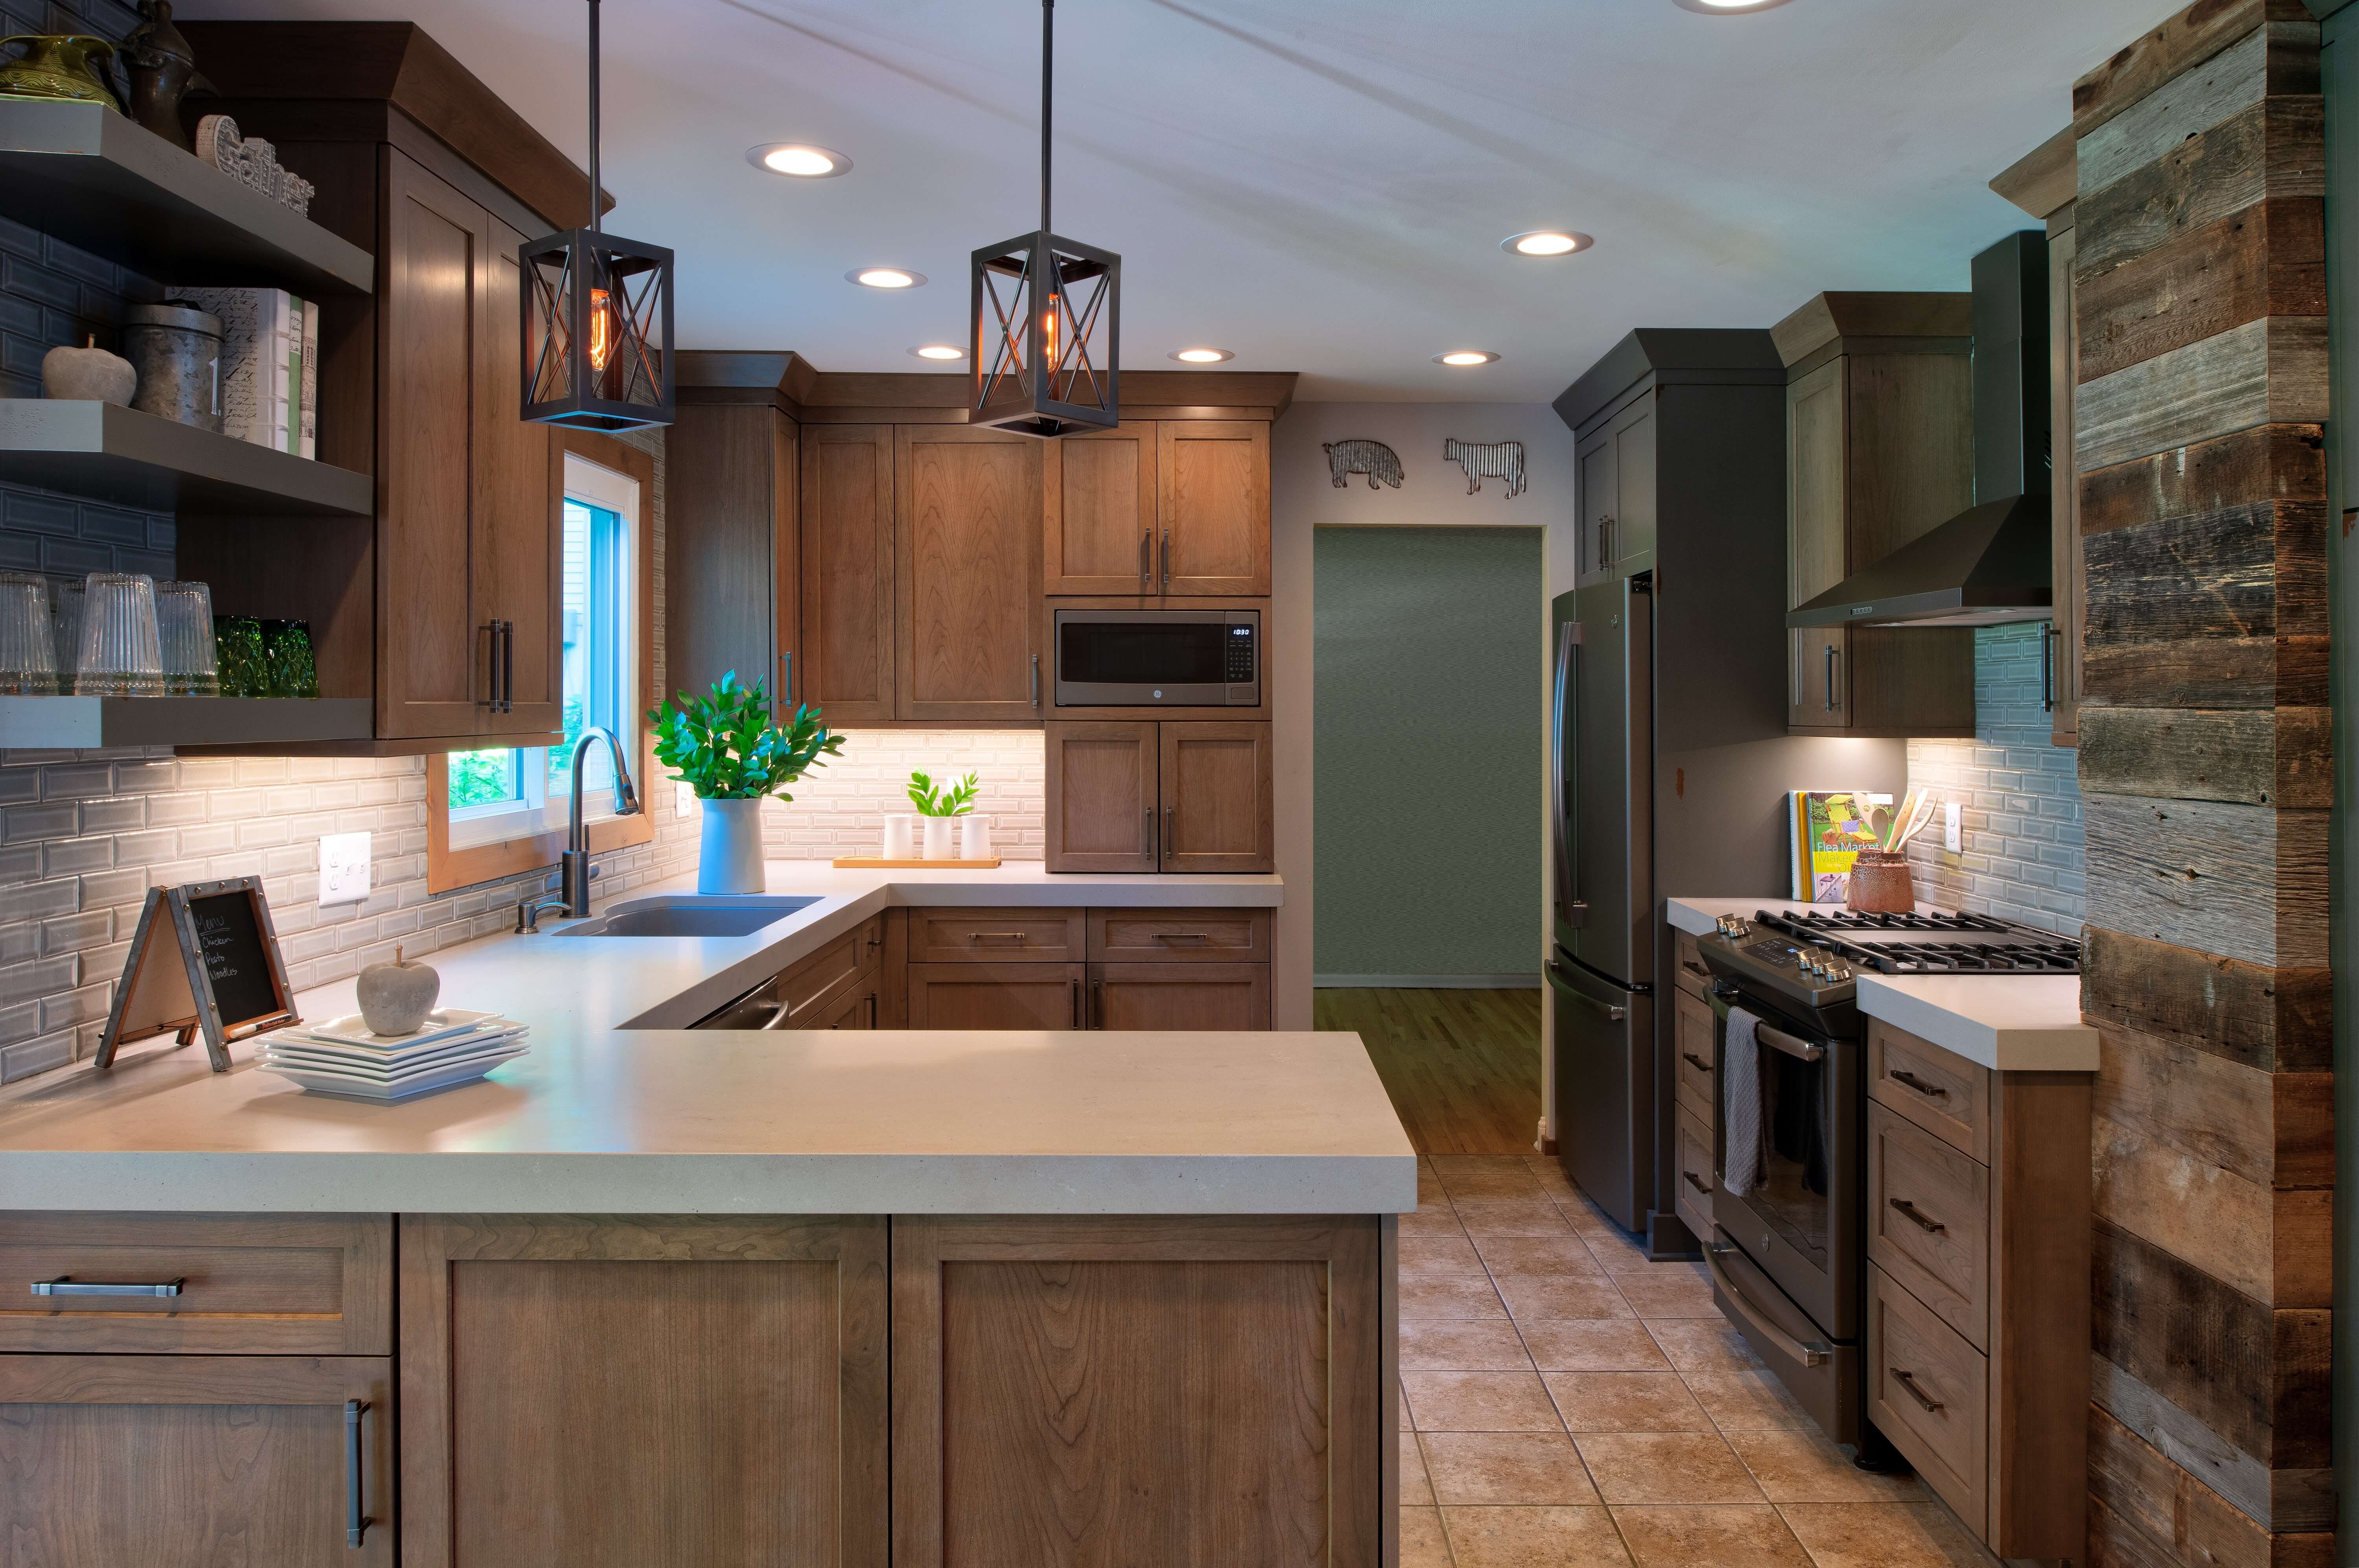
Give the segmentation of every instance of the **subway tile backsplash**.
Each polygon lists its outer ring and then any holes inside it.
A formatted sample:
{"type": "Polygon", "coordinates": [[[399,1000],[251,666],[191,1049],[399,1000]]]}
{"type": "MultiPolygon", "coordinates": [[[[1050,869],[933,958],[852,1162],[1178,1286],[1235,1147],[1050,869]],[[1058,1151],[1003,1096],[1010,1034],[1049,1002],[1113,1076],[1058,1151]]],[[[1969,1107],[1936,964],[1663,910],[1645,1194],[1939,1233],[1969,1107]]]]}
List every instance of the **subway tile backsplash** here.
{"type": "Polygon", "coordinates": [[[1909,784],[1962,805],[1963,851],[1947,852],[1940,816],[1908,848],[1920,899],[2077,936],[2084,919],[2083,829],[2076,751],[2051,744],[2051,716],[2042,705],[2041,640],[2044,622],[1977,628],[1975,635],[1977,734],[1973,740],[1912,740],[1908,744],[1909,784]]]}
{"type": "Polygon", "coordinates": [[[845,752],[791,788],[792,803],[772,800],[764,811],[766,853],[774,859],[820,859],[881,855],[884,818],[887,813],[913,811],[905,789],[911,769],[925,769],[939,787],[972,770],[980,776],[976,811],[993,818],[993,853],[1006,860],[1041,860],[1045,853],[1045,736],[1036,730],[950,731],[873,730],[845,732],[845,752]]]}

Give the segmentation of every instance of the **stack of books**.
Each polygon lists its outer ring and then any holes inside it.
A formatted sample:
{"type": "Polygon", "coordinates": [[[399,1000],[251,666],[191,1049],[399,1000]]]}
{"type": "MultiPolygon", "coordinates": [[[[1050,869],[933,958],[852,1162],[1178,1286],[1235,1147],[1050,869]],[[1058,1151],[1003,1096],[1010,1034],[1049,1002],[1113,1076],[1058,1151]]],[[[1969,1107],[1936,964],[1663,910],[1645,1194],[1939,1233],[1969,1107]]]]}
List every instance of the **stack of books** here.
{"type": "Polygon", "coordinates": [[[205,288],[176,290],[176,296],[220,318],[224,330],[221,363],[224,433],[305,458],[316,457],[319,331],[319,305],[277,289],[205,288]]]}

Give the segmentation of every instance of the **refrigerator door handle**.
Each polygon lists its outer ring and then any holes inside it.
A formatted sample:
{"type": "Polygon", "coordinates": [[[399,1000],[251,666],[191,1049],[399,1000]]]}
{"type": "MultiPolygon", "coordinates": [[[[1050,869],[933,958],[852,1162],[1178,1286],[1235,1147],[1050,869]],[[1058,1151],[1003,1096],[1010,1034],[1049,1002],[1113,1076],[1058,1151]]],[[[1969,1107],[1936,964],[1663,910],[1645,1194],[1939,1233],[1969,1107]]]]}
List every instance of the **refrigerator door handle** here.
{"type": "Polygon", "coordinates": [[[1552,986],[1560,995],[1578,1001],[1613,1022],[1622,1022],[1628,1018],[1628,1009],[1624,1007],[1604,1002],[1569,984],[1556,963],[1549,962],[1544,965],[1552,986]]]}
{"type": "Polygon", "coordinates": [[[1567,621],[1560,629],[1555,679],[1554,742],[1552,749],[1553,819],[1557,898],[1562,921],[1575,930],[1586,926],[1588,908],[1579,898],[1578,866],[1575,858],[1573,824],[1578,780],[1567,768],[1567,758],[1577,742],[1580,716],[1575,681],[1578,672],[1575,650],[1582,639],[1580,622],[1567,621]]]}

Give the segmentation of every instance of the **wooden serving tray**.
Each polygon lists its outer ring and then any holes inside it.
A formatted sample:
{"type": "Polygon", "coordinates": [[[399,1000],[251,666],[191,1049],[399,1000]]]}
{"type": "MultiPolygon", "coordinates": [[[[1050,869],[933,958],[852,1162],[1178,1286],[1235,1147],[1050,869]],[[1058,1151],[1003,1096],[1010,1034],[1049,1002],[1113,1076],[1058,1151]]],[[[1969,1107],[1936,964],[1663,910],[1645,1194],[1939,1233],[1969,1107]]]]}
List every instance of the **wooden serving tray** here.
{"type": "Polygon", "coordinates": [[[835,868],[945,868],[991,869],[1000,866],[1001,859],[996,856],[975,859],[925,859],[921,858],[892,859],[871,857],[848,856],[835,858],[832,863],[835,868]]]}

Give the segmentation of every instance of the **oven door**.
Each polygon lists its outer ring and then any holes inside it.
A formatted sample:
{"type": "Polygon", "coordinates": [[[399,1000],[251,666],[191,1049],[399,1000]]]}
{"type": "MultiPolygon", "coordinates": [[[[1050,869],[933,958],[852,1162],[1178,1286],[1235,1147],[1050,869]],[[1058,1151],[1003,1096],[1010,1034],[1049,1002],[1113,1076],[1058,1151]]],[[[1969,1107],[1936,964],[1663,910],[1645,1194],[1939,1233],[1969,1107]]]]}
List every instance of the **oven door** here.
{"type": "Polygon", "coordinates": [[[1855,1343],[1861,1332],[1864,1085],[1860,1041],[1825,1038],[1744,992],[1732,996],[1714,987],[1714,1083],[1729,1094],[1727,1017],[1732,1005],[1743,1006],[1761,1019],[1761,1179],[1740,1197],[1731,1191],[1728,1174],[1730,1107],[1723,1104],[1715,1121],[1713,1219],[1729,1242],[1815,1324],[1821,1340],[1855,1343]]]}
{"type": "Polygon", "coordinates": [[[1058,707],[1255,706],[1260,705],[1261,613],[1252,609],[1122,610],[1061,608],[1053,612],[1053,705],[1058,707]]]}

